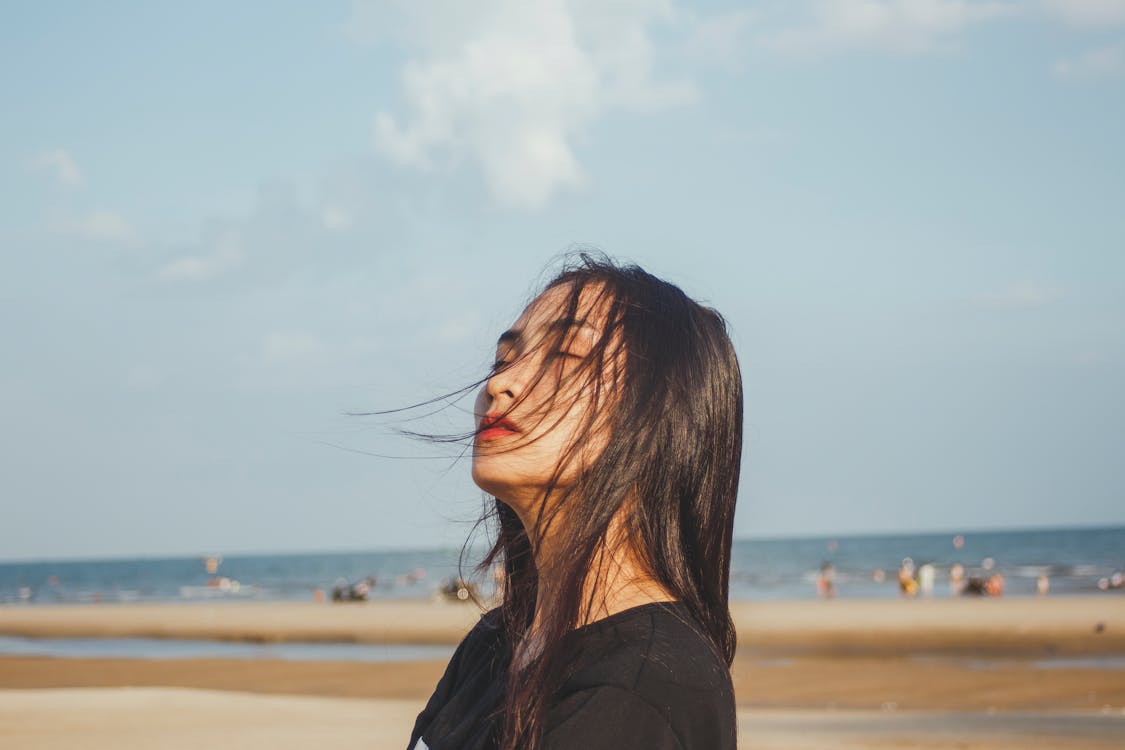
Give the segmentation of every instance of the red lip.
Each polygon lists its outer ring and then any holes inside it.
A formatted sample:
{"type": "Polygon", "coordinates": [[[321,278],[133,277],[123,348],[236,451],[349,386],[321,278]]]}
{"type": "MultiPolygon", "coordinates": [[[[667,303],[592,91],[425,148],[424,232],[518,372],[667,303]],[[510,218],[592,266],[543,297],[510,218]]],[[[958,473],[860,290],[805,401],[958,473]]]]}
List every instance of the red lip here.
{"type": "Polygon", "coordinates": [[[519,429],[514,423],[501,413],[489,413],[485,415],[477,434],[478,440],[489,440],[512,435],[518,433],[519,429]]]}

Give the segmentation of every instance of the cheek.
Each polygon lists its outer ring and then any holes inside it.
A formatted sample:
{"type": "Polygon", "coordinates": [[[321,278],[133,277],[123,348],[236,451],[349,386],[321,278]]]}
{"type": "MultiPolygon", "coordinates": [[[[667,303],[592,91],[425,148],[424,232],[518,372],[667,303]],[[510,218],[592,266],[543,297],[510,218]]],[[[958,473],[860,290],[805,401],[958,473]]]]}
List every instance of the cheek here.
{"type": "Polygon", "coordinates": [[[473,428],[475,429],[480,423],[487,411],[489,404],[489,398],[487,392],[487,385],[481,387],[476,396],[474,403],[473,413],[474,419],[473,428]]]}

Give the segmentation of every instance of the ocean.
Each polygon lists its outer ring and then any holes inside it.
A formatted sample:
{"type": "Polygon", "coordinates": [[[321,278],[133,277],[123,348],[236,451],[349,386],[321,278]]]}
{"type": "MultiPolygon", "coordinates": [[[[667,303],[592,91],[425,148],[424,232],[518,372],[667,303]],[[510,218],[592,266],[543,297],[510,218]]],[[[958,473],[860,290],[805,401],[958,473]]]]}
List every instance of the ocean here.
{"type": "MultiPolygon", "coordinates": [[[[927,534],[735,540],[732,557],[731,598],[761,600],[795,600],[817,598],[817,577],[824,562],[833,566],[835,594],[842,598],[884,598],[900,596],[897,574],[906,557],[917,567],[932,565],[933,590],[918,595],[951,596],[950,571],[957,562],[965,568],[967,578],[985,579],[999,573],[1004,577],[1004,596],[1035,596],[1041,575],[1047,579],[1050,595],[1125,594],[1125,589],[1112,587],[1125,569],[1125,528],[1053,529],[927,534]]],[[[319,595],[331,600],[333,588],[345,582],[352,584],[374,576],[368,599],[424,598],[434,596],[441,583],[457,574],[459,550],[418,550],[223,556],[209,574],[205,556],[196,557],[18,562],[0,563],[0,604],[29,606],[58,603],[282,600],[311,601],[319,595]]],[[[482,592],[488,594],[490,582],[481,581],[482,592]]]]}

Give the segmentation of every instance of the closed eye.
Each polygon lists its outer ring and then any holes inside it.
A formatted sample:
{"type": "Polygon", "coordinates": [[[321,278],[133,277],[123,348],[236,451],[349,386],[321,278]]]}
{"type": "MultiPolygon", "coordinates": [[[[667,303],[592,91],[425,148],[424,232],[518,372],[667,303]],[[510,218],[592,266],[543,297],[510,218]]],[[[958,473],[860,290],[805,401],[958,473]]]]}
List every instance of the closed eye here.
{"type": "Polygon", "coordinates": [[[497,371],[511,364],[515,357],[514,347],[510,343],[502,341],[497,347],[495,354],[495,359],[493,365],[493,370],[497,371]]]}

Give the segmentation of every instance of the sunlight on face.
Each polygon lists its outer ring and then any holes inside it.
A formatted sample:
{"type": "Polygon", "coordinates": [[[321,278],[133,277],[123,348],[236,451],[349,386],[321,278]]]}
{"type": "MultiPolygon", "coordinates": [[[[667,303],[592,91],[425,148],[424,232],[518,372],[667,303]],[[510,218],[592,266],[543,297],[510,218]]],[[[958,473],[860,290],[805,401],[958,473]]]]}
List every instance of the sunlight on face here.
{"type": "MultiPolygon", "coordinates": [[[[589,434],[593,393],[590,373],[581,369],[585,359],[599,343],[604,331],[608,304],[599,285],[583,288],[574,320],[566,320],[570,286],[550,288],[534,301],[500,338],[497,348],[497,368],[477,396],[474,411],[478,433],[474,446],[472,473],[474,481],[485,491],[513,507],[528,524],[526,513],[539,506],[553,477],[558,479],[560,488],[569,486],[583,466],[595,459],[605,441],[601,433],[589,434]],[[572,446],[582,446],[559,471],[572,446]]],[[[605,383],[604,372],[597,375],[605,383]]]]}

